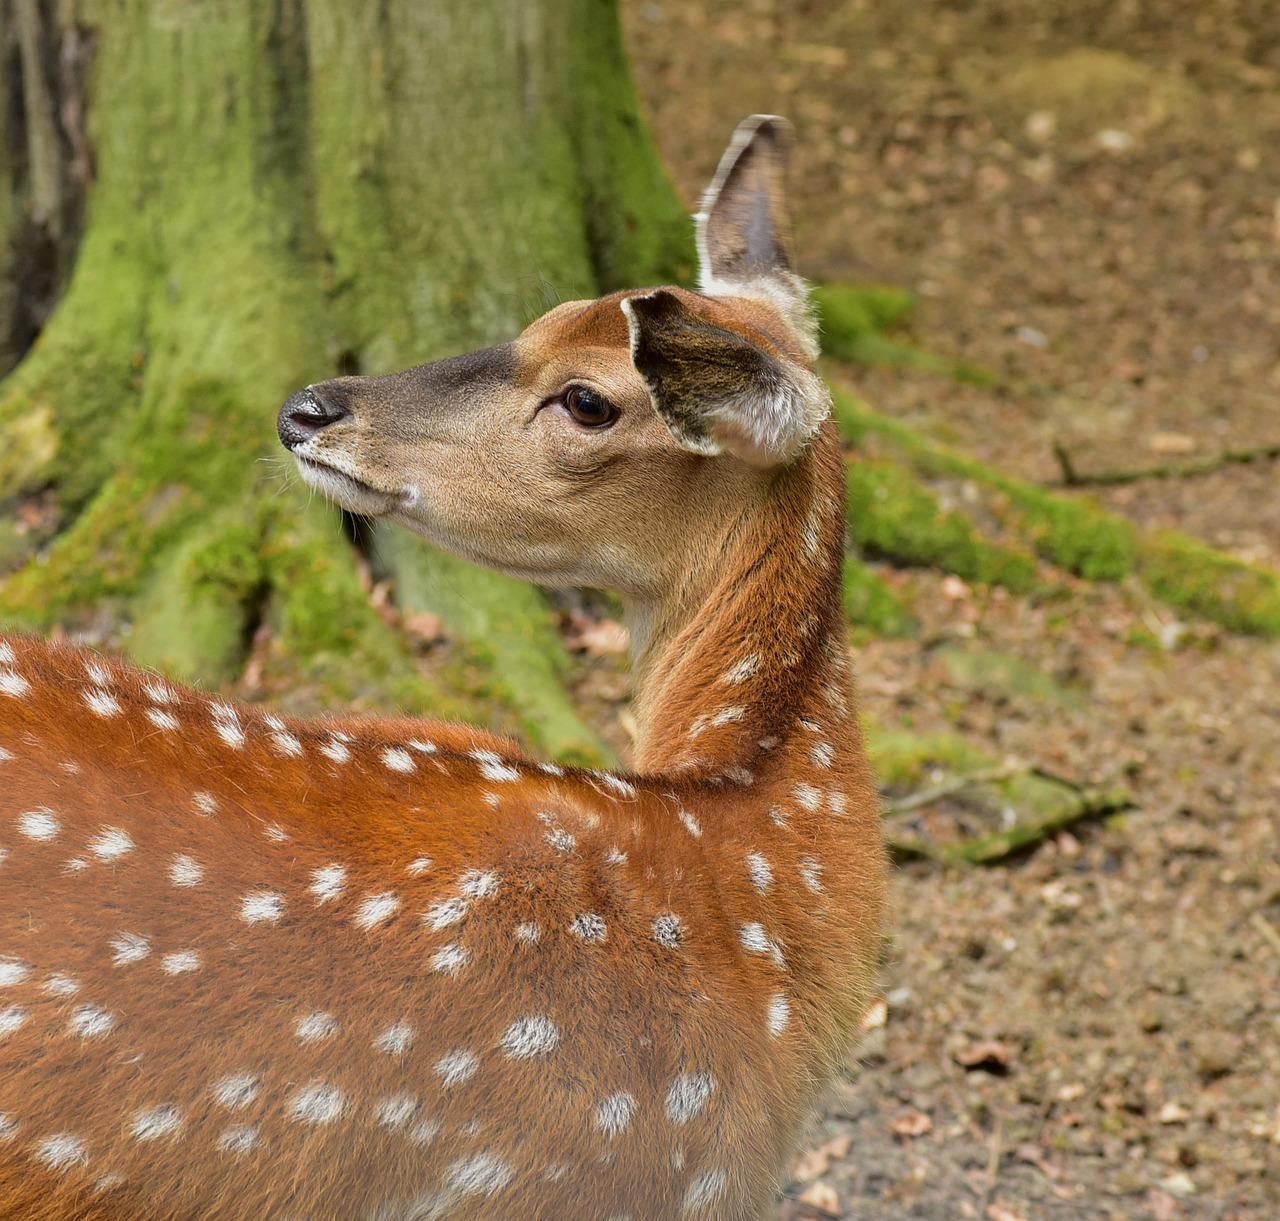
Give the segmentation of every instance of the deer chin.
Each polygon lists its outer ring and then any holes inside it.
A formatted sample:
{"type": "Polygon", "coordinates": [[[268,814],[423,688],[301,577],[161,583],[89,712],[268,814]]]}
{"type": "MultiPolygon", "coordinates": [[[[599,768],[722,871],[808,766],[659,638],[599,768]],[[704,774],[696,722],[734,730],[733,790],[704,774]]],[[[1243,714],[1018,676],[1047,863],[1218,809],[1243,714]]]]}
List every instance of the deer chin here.
{"type": "Polygon", "coordinates": [[[378,490],[362,480],[334,465],[331,456],[327,455],[324,460],[295,452],[294,456],[300,475],[309,488],[323,495],[346,511],[364,516],[384,516],[405,500],[406,495],[378,490]]]}

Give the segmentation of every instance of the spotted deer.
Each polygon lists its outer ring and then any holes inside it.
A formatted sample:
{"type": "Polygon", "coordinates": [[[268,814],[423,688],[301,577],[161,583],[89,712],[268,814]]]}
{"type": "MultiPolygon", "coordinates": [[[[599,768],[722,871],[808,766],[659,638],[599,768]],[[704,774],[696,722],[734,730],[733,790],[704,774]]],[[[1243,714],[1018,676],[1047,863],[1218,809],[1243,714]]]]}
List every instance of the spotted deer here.
{"type": "Polygon", "coordinates": [[[877,957],[884,870],[875,796],[855,715],[841,608],[843,465],[824,387],[810,368],[817,342],[803,283],[793,274],[780,190],[789,131],[780,119],[757,115],[736,132],[698,217],[702,292],[667,286],[558,305],[510,343],[384,377],[345,377],[309,386],[284,403],[277,428],[307,484],[354,513],[387,517],[470,559],[539,583],[603,586],[623,596],[631,633],[636,695],[635,771],[623,774],[557,766],[476,728],[416,719],[287,719],[191,690],[84,650],[13,637],[0,643],[0,1214],[7,1218],[565,1219],[763,1218],[801,1129],[861,1023],[877,957]]]}

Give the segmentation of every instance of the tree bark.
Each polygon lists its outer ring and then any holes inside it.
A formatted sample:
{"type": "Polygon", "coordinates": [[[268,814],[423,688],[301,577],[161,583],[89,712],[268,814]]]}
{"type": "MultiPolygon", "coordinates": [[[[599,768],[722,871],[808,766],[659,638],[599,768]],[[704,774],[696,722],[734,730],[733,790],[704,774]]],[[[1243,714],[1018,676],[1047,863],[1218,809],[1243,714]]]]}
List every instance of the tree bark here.
{"type": "MultiPolygon", "coordinates": [[[[618,286],[688,279],[692,261],[687,219],[658,166],[630,87],[613,0],[386,0],[378,5],[335,0],[62,0],[0,0],[10,29],[91,36],[95,51],[85,109],[96,171],[73,273],[54,314],[0,393],[0,620],[41,631],[60,624],[121,641],[138,658],[180,676],[225,684],[236,678],[259,623],[274,629],[268,677],[298,683],[313,702],[359,699],[457,711],[419,672],[402,641],[372,609],[357,580],[352,549],[335,514],[303,499],[274,440],[274,409],[293,388],[344,371],[379,373],[506,338],[553,302],[618,286]]],[[[602,751],[560,689],[546,602],[515,584],[444,560],[422,542],[376,545],[376,558],[418,609],[440,601],[450,627],[498,675],[505,655],[520,657],[518,697],[481,681],[508,709],[499,719],[553,753],[597,759],[602,751]],[[453,606],[494,606],[481,629],[453,606]],[[530,639],[550,660],[529,666],[530,639]]],[[[60,97],[46,96],[39,127],[64,150],[53,180],[24,161],[26,212],[63,188],[72,142],[58,128],[60,97]]],[[[12,231],[16,181],[12,146],[0,160],[0,236],[12,231]]]]}

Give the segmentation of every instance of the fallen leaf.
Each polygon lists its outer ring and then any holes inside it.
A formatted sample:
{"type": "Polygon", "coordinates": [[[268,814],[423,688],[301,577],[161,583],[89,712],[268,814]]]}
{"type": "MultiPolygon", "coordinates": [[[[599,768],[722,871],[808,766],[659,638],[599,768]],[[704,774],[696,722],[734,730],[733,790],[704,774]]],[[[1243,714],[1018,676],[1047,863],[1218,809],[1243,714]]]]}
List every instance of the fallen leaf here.
{"type": "Polygon", "coordinates": [[[1175,1102],[1168,1102],[1162,1106],[1158,1114],[1158,1121],[1165,1125],[1185,1123],[1191,1114],[1189,1110],[1175,1102]]]}
{"type": "Polygon", "coordinates": [[[870,1004],[862,1020],[862,1032],[881,1028],[886,1024],[888,1015],[888,1005],[886,999],[882,997],[878,997],[870,1004]]]}
{"type": "Polygon", "coordinates": [[[1160,1186],[1172,1195],[1180,1197],[1194,1195],[1198,1190],[1194,1182],[1185,1171],[1178,1171],[1161,1180],[1160,1186]]]}
{"type": "Polygon", "coordinates": [[[440,617],[429,612],[419,611],[405,616],[402,621],[405,630],[418,640],[424,643],[434,643],[444,639],[444,632],[443,623],[440,617]]]}
{"type": "Polygon", "coordinates": [[[912,1108],[894,1117],[890,1122],[890,1128],[897,1135],[908,1138],[912,1138],[922,1136],[932,1130],[933,1124],[931,1118],[925,1113],[917,1109],[912,1108]]]}
{"type": "Polygon", "coordinates": [[[1057,1101],[1066,1102],[1073,1102],[1083,1097],[1086,1092],[1085,1086],[1080,1083],[1067,1083],[1060,1087],[1055,1096],[1057,1101]]]}
{"type": "Polygon", "coordinates": [[[793,1161],[790,1172],[791,1178],[795,1181],[807,1181],[819,1178],[830,1168],[830,1157],[820,1149],[803,1150],[793,1161]]]}
{"type": "Polygon", "coordinates": [[[821,1182],[813,1184],[797,1197],[799,1201],[825,1215],[831,1217],[839,1217],[843,1215],[843,1209],[837,1192],[830,1185],[821,1182]]]}
{"type": "Polygon", "coordinates": [[[998,1040],[980,1040],[953,1051],[953,1059],[967,1070],[981,1070],[999,1073],[1007,1072],[1013,1049],[1009,1044],[998,1040]]]}
{"type": "Polygon", "coordinates": [[[998,1200],[988,1205],[984,1215],[990,1221],[1026,1221],[1025,1216],[1002,1202],[998,1200]]]}

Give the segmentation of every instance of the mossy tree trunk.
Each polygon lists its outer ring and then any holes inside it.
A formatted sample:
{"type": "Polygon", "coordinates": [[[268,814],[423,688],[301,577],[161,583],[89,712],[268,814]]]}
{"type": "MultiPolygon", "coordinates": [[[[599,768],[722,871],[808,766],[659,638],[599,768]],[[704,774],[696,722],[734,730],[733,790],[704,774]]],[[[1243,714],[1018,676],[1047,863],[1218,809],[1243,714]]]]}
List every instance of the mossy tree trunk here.
{"type": "MultiPolygon", "coordinates": [[[[423,681],[398,637],[368,605],[339,518],[290,484],[274,435],[274,409],[293,388],[343,371],[384,372],[505,338],[558,298],[689,277],[688,223],[658,166],[631,92],[613,0],[387,0],[377,5],[328,0],[0,0],[9,39],[6,66],[29,73],[29,60],[13,53],[25,17],[64,61],[69,40],[94,48],[81,108],[94,169],[67,289],[34,345],[0,387],[0,621],[41,631],[60,623],[119,636],[136,657],[181,676],[225,684],[240,670],[254,626],[265,620],[276,630],[270,667],[323,684],[336,699],[393,699],[408,707],[460,710],[423,681]]],[[[502,676],[504,651],[517,658],[518,681],[491,687],[536,746],[589,758],[598,749],[557,684],[557,646],[544,603],[517,585],[442,560],[422,543],[400,541],[374,549],[412,607],[468,607],[456,631],[482,622],[490,673],[502,676]]],[[[5,79],[6,148],[0,154],[0,283],[14,287],[19,231],[33,222],[35,114],[5,79]]],[[[77,152],[66,79],[45,73],[59,151],[46,159],[65,177],[77,152]]]]}

